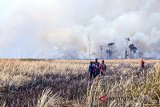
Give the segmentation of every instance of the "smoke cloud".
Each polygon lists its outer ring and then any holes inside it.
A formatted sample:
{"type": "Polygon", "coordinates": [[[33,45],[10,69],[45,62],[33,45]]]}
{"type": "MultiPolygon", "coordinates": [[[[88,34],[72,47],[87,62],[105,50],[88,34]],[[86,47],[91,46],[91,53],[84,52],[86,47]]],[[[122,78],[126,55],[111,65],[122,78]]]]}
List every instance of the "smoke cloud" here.
{"type": "Polygon", "coordinates": [[[99,47],[100,45],[105,44],[112,42],[116,43],[115,54],[120,58],[124,57],[124,53],[126,46],[125,38],[128,37],[132,40],[130,43],[134,43],[137,47],[139,52],[143,52],[143,57],[153,57],[160,58],[160,22],[160,0],[93,0],[13,0],[6,0],[4,1],[0,1],[0,57],[13,58],[42,58],[69,59],[82,59],[89,58],[89,43],[90,41],[91,53],[91,57],[97,57],[100,50],[99,47]]]}

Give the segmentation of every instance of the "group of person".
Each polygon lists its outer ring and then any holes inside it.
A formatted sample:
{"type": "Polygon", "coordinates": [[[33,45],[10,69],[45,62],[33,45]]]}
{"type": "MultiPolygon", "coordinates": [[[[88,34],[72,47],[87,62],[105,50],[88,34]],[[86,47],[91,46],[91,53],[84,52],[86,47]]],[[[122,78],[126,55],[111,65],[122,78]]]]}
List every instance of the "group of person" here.
{"type": "Polygon", "coordinates": [[[105,75],[105,74],[107,67],[103,59],[102,62],[103,63],[99,63],[98,59],[96,57],[95,61],[91,61],[89,67],[90,79],[95,78],[99,75],[105,75]]]}
{"type": "MultiPolygon", "coordinates": [[[[97,58],[96,57],[95,61],[91,61],[89,66],[89,70],[88,70],[90,75],[90,79],[96,78],[98,75],[103,75],[103,77],[106,73],[107,67],[103,59],[101,63],[99,63],[99,62],[97,58]]],[[[144,65],[145,63],[143,59],[141,59],[141,68],[144,69],[145,68],[144,65]]]]}

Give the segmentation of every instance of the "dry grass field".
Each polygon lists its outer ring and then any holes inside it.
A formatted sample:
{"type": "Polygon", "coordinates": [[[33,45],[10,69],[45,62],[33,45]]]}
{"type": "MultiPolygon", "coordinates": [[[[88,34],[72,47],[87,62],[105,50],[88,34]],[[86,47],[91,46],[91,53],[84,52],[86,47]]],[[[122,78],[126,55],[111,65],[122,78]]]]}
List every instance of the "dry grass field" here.
{"type": "Polygon", "coordinates": [[[32,60],[20,60],[16,59],[10,60],[1,59],[0,62],[0,107],[158,107],[158,104],[160,104],[160,60],[146,60],[145,68],[143,69],[140,68],[140,60],[115,60],[105,61],[107,65],[107,72],[105,76],[99,76],[93,80],[89,80],[88,71],[88,67],[89,61],[87,60],[32,60]],[[107,100],[103,103],[98,99],[102,96],[107,96],[107,100]]]}

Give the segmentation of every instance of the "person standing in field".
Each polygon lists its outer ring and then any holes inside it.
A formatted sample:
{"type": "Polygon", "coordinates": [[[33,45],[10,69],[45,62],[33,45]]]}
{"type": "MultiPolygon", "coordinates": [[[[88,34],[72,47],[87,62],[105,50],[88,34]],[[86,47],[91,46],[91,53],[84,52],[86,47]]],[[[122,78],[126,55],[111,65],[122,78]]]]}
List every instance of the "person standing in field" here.
{"type": "Polygon", "coordinates": [[[144,65],[145,63],[143,59],[141,59],[141,68],[144,68],[144,65]]]}
{"type": "Polygon", "coordinates": [[[91,60],[89,67],[90,78],[91,80],[94,76],[94,71],[95,67],[93,62],[91,60]]]}
{"type": "Polygon", "coordinates": [[[104,60],[102,60],[102,62],[100,66],[100,71],[101,75],[105,75],[106,71],[107,68],[105,62],[104,64],[104,60]]]}
{"type": "Polygon", "coordinates": [[[95,77],[99,75],[100,73],[100,63],[96,63],[95,66],[95,77]]]}
{"type": "Polygon", "coordinates": [[[98,62],[98,58],[96,58],[94,64],[94,78],[100,74],[100,63],[98,62]]]}
{"type": "Polygon", "coordinates": [[[99,64],[98,59],[97,57],[95,60],[95,65],[98,65],[99,64]]]}

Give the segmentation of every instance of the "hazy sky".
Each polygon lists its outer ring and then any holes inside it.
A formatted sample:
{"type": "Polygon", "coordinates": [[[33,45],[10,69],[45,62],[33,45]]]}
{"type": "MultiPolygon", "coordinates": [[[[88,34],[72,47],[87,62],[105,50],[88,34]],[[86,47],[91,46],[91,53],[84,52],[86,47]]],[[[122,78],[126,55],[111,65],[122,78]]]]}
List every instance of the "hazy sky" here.
{"type": "Polygon", "coordinates": [[[125,46],[125,42],[124,38],[130,37],[132,43],[136,43],[139,50],[140,51],[144,52],[144,56],[149,57],[153,57],[155,56],[160,58],[160,0],[0,0],[0,57],[12,58],[21,57],[39,58],[43,57],[50,58],[64,58],[68,59],[75,58],[88,58],[88,45],[89,43],[88,38],[90,38],[91,44],[91,54],[96,54],[99,49],[96,48],[101,44],[112,42],[116,43],[117,52],[117,56],[123,56],[125,46]]]}

